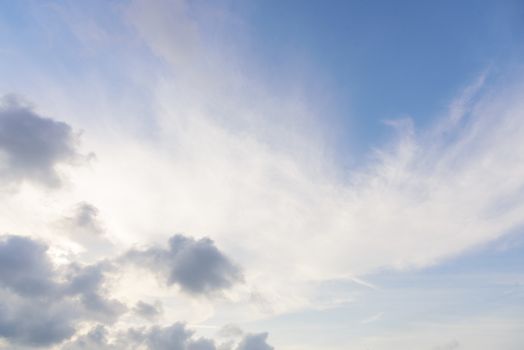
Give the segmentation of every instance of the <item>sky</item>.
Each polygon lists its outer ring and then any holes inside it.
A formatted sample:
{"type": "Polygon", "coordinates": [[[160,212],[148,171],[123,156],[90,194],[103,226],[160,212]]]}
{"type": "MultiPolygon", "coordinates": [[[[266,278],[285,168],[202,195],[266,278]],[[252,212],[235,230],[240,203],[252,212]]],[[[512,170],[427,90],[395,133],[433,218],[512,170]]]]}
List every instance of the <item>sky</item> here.
{"type": "Polygon", "coordinates": [[[138,0],[75,1],[69,0],[0,1],[0,349],[275,350],[520,350],[524,345],[524,7],[521,1],[450,1],[138,0]]]}

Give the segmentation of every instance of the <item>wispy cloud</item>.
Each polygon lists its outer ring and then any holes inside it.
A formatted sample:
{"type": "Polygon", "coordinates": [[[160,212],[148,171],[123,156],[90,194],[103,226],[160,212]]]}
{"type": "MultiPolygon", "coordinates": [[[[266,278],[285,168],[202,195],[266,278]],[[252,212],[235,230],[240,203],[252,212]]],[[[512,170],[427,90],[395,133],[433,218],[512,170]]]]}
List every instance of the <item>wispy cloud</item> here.
{"type": "MultiPolygon", "coordinates": [[[[393,128],[391,136],[370,153],[366,163],[348,170],[332,148],[317,98],[271,82],[251,64],[250,56],[230,31],[227,10],[187,1],[133,1],[111,8],[112,19],[99,26],[95,15],[59,5],[52,6],[53,17],[42,16],[40,25],[54,25],[66,45],[89,48],[89,59],[72,59],[77,65],[74,82],[33,65],[23,72],[31,77],[22,90],[38,103],[38,110],[12,100],[0,107],[0,188],[16,186],[15,191],[0,191],[0,230],[33,237],[6,236],[0,245],[6,268],[0,269],[2,308],[9,312],[0,314],[0,332],[10,343],[28,345],[68,343],[68,348],[120,348],[133,344],[157,349],[175,344],[181,349],[271,349],[265,333],[237,332],[228,346],[210,338],[198,338],[184,322],[203,325],[205,320],[217,321],[202,330],[216,329],[218,323],[248,323],[304,310],[324,311],[356,301],[360,294],[341,289],[328,294],[322,287],[333,281],[347,281],[370,293],[384,292],[368,275],[383,271],[423,269],[495,240],[524,225],[524,77],[520,71],[507,80],[483,72],[450,103],[449,110],[423,129],[409,117],[384,122],[393,128]],[[80,128],[84,147],[97,153],[97,158],[74,167],[85,152],[78,142],[80,128]],[[209,21],[218,21],[222,33],[209,33],[209,21]],[[106,55],[111,42],[111,69],[101,63],[106,55]],[[108,283],[107,261],[113,261],[114,278],[108,283]],[[195,239],[172,232],[196,233],[209,238],[195,239]],[[57,327],[42,336],[48,321],[57,327]],[[37,320],[26,317],[30,312],[42,316],[37,320]],[[39,240],[54,242],[50,249],[39,240]]],[[[401,332],[360,343],[380,349],[391,345],[405,347],[413,339],[401,332]]],[[[388,308],[379,308],[358,316],[356,324],[381,324],[388,308]]],[[[452,341],[429,336],[419,342],[442,347],[452,341]]]]}

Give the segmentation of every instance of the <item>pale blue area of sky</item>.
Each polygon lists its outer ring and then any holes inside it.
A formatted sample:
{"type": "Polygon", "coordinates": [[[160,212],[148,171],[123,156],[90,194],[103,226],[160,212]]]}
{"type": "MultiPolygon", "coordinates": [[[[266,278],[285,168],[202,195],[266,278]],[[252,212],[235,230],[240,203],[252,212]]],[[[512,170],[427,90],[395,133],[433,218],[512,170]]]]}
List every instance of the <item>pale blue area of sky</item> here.
{"type": "Polygon", "coordinates": [[[351,344],[363,337],[375,337],[388,336],[391,331],[410,332],[451,324],[469,323],[487,316],[497,319],[513,320],[521,322],[524,311],[524,241],[520,230],[499,240],[471,250],[460,256],[446,260],[427,268],[404,271],[383,271],[364,277],[376,288],[369,288],[350,281],[333,281],[324,285],[325,290],[338,297],[348,297],[353,300],[322,310],[312,310],[284,315],[273,319],[256,323],[253,327],[271,327],[275,336],[318,341],[318,333],[323,334],[323,341],[351,344]]]}

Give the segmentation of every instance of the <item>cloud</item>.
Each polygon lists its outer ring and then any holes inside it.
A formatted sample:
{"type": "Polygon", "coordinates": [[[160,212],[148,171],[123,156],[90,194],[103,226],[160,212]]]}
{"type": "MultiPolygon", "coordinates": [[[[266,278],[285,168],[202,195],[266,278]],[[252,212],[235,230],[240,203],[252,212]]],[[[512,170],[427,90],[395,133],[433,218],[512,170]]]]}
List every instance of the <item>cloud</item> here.
{"type": "Polygon", "coordinates": [[[28,180],[55,187],[61,184],[61,179],[57,167],[62,164],[72,164],[79,156],[77,150],[78,136],[68,124],[44,117],[39,115],[30,108],[22,104],[18,99],[9,96],[4,98],[0,106],[0,179],[8,182],[18,182],[28,180]]]}
{"type": "Polygon", "coordinates": [[[143,333],[142,336],[149,349],[168,350],[184,350],[189,347],[190,338],[193,334],[193,332],[189,330],[182,323],[177,323],[167,327],[160,327],[156,326],[143,333]]]}
{"type": "Polygon", "coordinates": [[[258,334],[250,334],[246,335],[237,347],[236,350],[273,350],[274,348],[267,343],[267,339],[268,335],[267,333],[260,333],[258,334]]]}
{"type": "MultiPolygon", "coordinates": [[[[41,242],[27,237],[12,235],[5,235],[0,238],[0,339],[6,340],[9,346],[31,347],[48,347],[66,342],[61,349],[100,349],[145,348],[152,350],[217,350],[217,345],[214,340],[195,336],[195,332],[179,322],[168,326],[155,324],[149,327],[132,327],[122,330],[124,323],[119,327],[111,327],[127,309],[123,303],[111,297],[113,293],[107,280],[109,273],[118,269],[119,258],[112,262],[103,260],[95,264],[87,265],[71,262],[57,266],[51,259],[48,246],[41,242]],[[77,334],[80,325],[95,325],[86,334],[77,334]]],[[[193,269],[198,277],[210,280],[195,282],[177,278],[173,282],[183,286],[187,283],[192,293],[208,293],[229,286],[230,273],[239,273],[208,239],[197,240],[176,234],[169,242],[169,251],[158,248],[131,252],[125,259],[139,259],[133,262],[147,262],[152,269],[159,264],[168,264],[167,268],[161,267],[166,273],[165,279],[172,275],[169,271],[180,262],[180,268],[193,269]],[[212,269],[217,264],[217,270],[202,272],[206,268],[212,269]]],[[[157,320],[163,310],[160,303],[150,304],[138,300],[133,310],[135,314],[150,321],[157,320]]],[[[242,350],[273,349],[264,345],[267,334],[245,336],[235,349],[242,350]]],[[[240,338],[243,333],[235,328],[236,333],[229,338],[240,338]]],[[[234,344],[230,339],[230,345],[221,344],[221,349],[227,347],[231,349],[234,344]]]]}
{"type": "MultiPolygon", "coordinates": [[[[190,19],[177,21],[178,17],[198,16],[196,12],[186,13],[187,6],[172,2],[177,9],[171,11],[167,1],[158,6],[144,2],[134,9],[134,19],[142,40],[174,68],[165,70],[148,56],[142,65],[135,62],[133,76],[161,71],[158,77],[138,82],[151,96],[147,124],[157,128],[151,140],[140,139],[124,130],[127,113],[122,113],[111,98],[105,111],[108,116],[100,128],[115,131],[89,135],[101,157],[92,172],[75,174],[75,203],[79,198],[95,204],[107,218],[111,233],[128,249],[127,244],[163,242],[173,229],[182,232],[206,232],[242,265],[246,283],[253,287],[255,298],[267,310],[277,313],[312,306],[311,290],[329,278],[353,278],[385,269],[423,268],[488,242],[522,225],[524,196],[522,86],[501,89],[496,86],[486,93],[474,94],[453,105],[445,128],[421,130],[414,123],[412,128],[399,129],[399,139],[377,150],[366,165],[348,172],[339,165],[344,159],[336,159],[334,166],[321,167],[328,158],[309,149],[322,150],[324,145],[306,137],[308,146],[289,153],[289,143],[302,136],[294,128],[304,124],[304,112],[310,105],[291,102],[290,95],[271,89],[272,100],[265,99],[249,90],[260,86],[259,76],[237,85],[227,78],[242,74],[234,64],[219,60],[217,66],[225,69],[210,76],[193,58],[214,62],[214,57],[208,55],[206,38],[194,38],[198,24],[190,19]],[[185,75],[198,76],[199,82],[194,82],[185,75]],[[278,133],[279,125],[285,125],[286,133],[278,133]],[[293,122],[279,123],[282,115],[293,122]],[[246,128],[239,120],[249,120],[246,128]]],[[[178,255],[169,248],[141,250],[136,259],[161,276],[166,285],[174,284],[191,293],[220,288],[228,283],[205,284],[187,281],[173,267],[178,255]]],[[[143,111],[144,100],[127,96],[121,100],[131,110],[143,111]]],[[[41,202],[29,198],[25,203],[28,212],[42,213],[41,202]]],[[[86,120],[91,120],[92,108],[79,108],[78,102],[65,116],[78,111],[86,120]]],[[[243,304],[240,318],[255,318],[259,315],[243,304]]],[[[141,52],[115,57],[125,63],[125,58],[142,59],[141,52]]],[[[28,215],[19,222],[31,221],[39,215],[28,215]]],[[[87,101],[100,102],[101,98],[91,96],[87,101]]],[[[114,79],[100,80],[101,87],[114,79]]],[[[235,314],[228,305],[225,315],[235,314]]]]}
{"type": "MultiPolygon", "coordinates": [[[[142,111],[143,105],[149,104],[148,125],[155,129],[150,139],[144,140],[122,129],[122,110],[107,108],[106,130],[119,130],[109,136],[102,132],[88,135],[97,146],[98,161],[92,172],[75,177],[78,198],[85,198],[108,214],[108,226],[118,228],[111,232],[128,249],[127,243],[160,243],[175,229],[180,232],[205,232],[228,251],[243,268],[245,280],[268,305],[267,310],[277,313],[311,306],[311,281],[361,277],[383,269],[423,268],[493,240],[523,223],[522,119],[522,83],[504,88],[482,85],[493,81],[480,79],[451,105],[444,124],[422,130],[408,118],[402,123],[396,122],[398,137],[374,151],[363,166],[346,171],[344,158],[331,160],[323,151],[327,145],[299,127],[305,124],[317,100],[296,99],[278,89],[266,89],[263,77],[239,71],[236,60],[229,61],[210,45],[200,7],[184,2],[155,2],[135,1],[126,11],[126,17],[142,41],[157,58],[141,51],[132,56],[138,60],[136,71],[158,73],[156,77],[142,81],[151,100],[127,98],[129,109],[142,111]]],[[[167,284],[178,284],[179,279],[163,268],[161,272],[167,284]]],[[[186,291],[200,289],[183,281],[186,291]]],[[[311,129],[322,129],[320,123],[311,129]]]]}
{"type": "Polygon", "coordinates": [[[139,266],[145,266],[156,272],[160,272],[165,282],[168,286],[176,284],[184,291],[191,294],[208,294],[232,287],[236,283],[242,280],[241,270],[235,265],[217,248],[212,240],[207,238],[197,240],[178,234],[170,237],[167,249],[155,247],[143,250],[130,250],[123,260],[135,263],[139,266]]]}
{"type": "Polygon", "coordinates": [[[221,337],[229,338],[234,337],[238,337],[242,335],[243,331],[237,326],[233,324],[227,324],[220,329],[218,333],[221,337]]]}
{"type": "Polygon", "coordinates": [[[202,337],[195,337],[195,332],[182,323],[178,322],[171,325],[165,326],[161,326],[155,325],[150,327],[132,328],[111,332],[106,327],[99,325],[95,326],[86,334],[78,337],[63,346],[62,350],[101,349],[120,349],[124,348],[133,349],[162,350],[215,350],[219,349],[234,350],[271,350],[274,348],[267,344],[267,333],[253,334],[248,334],[235,344],[231,343],[218,344],[215,340],[202,337]]]}
{"type": "Polygon", "coordinates": [[[154,320],[158,318],[162,313],[161,304],[158,303],[154,305],[152,304],[147,303],[141,300],[139,300],[136,304],[134,308],[134,312],[141,317],[148,320],[154,320]]]}
{"type": "Polygon", "coordinates": [[[61,302],[36,299],[30,300],[17,298],[14,294],[0,293],[2,300],[0,303],[0,338],[4,338],[12,346],[18,345],[41,347],[53,345],[71,337],[75,332],[75,325],[78,315],[77,304],[70,300],[61,302]]]}
{"type": "MultiPolygon", "coordinates": [[[[88,350],[92,349],[103,350],[113,350],[122,349],[122,347],[118,347],[115,345],[109,343],[108,335],[109,333],[105,327],[101,325],[97,325],[86,334],[78,337],[74,341],[64,344],[61,350],[88,350]]],[[[120,345],[125,345],[121,343],[120,345]]]]}
{"type": "Polygon", "coordinates": [[[99,210],[93,205],[89,203],[85,202],[80,202],[75,206],[73,215],[65,219],[69,223],[71,227],[74,227],[75,231],[81,231],[82,234],[95,235],[102,235],[105,231],[102,223],[99,218],[99,210]]]}
{"type": "Polygon", "coordinates": [[[5,338],[11,343],[32,346],[48,346],[70,338],[75,333],[77,325],[81,322],[92,321],[112,323],[125,311],[125,306],[116,300],[107,297],[103,286],[105,273],[108,267],[103,264],[84,266],[72,264],[59,268],[55,267],[48,255],[47,248],[44,244],[26,237],[9,235],[0,238],[0,338],[5,338]]]}
{"type": "Polygon", "coordinates": [[[95,261],[97,258],[110,256],[114,248],[114,244],[106,233],[106,227],[101,217],[99,209],[91,203],[82,201],[72,206],[62,218],[57,221],[55,227],[57,231],[62,232],[71,240],[80,245],[80,250],[84,258],[95,261]]]}
{"type": "Polygon", "coordinates": [[[54,273],[52,265],[46,254],[47,250],[47,246],[24,237],[16,236],[4,236],[0,242],[0,276],[1,286],[9,289],[17,294],[30,297],[35,296],[46,295],[56,292],[56,283],[53,281],[54,273]]]}
{"type": "MultiPolygon", "coordinates": [[[[246,85],[233,79],[240,74],[234,63],[208,56],[206,33],[197,27],[202,23],[198,10],[179,2],[148,3],[137,1],[128,14],[140,37],[165,63],[160,65],[142,52],[130,56],[140,61],[135,70],[142,72],[160,72],[158,78],[143,81],[151,97],[148,124],[157,128],[151,140],[140,139],[122,129],[123,113],[118,108],[106,110],[105,129],[119,131],[111,134],[89,133],[92,142],[98,146],[99,161],[90,173],[75,176],[76,196],[96,205],[102,213],[108,213],[108,227],[118,228],[110,233],[124,244],[162,242],[173,229],[182,232],[205,232],[234,256],[244,270],[245,279],[269,305],[267,309],[277,313],[311,305],[308,281],[361,276],[383,269],[423,268],[492,240],[522,224],[523,210],[522,173],[522,85],[503,89],[496,86],[485,93],[469,93],[452,105],[445,128],[421,130],[414,123],[412,128],[399,129],[399,137],[376,151],[366,165],[347,172],[339,166],[343,159],[322,167],[330,159],[301,146],[296,153],[289,152],[288,142],[304,135],[291,126],[304,124],[304,112],[314,100],[297,103],[288,95],[270,89],[271,100],[252,91],[265,89],[256,73],[246,85]],[[215,74],[207,74],[202,62],[193,63],[193,52],[203,61],[210,62],[215,74]],[[184,78],[186,70],[199,70],[199,81],[184,78]],[[276,131],[282,115],[288,132],[283,134],[276,131]],[[247,120],[249,125],[244,128],[239,120],[247,120]]],[[[142,111],[143,100],[128,96],[129,108],[142,111]]],[[[322,150],[325,145],[305,137],[310,148],[322,150]]],[[[161,269],[166,283],[178,284],[168,271],[161,269]]],[[[77,108],[90,121],[86,108],[77,108]]]]}

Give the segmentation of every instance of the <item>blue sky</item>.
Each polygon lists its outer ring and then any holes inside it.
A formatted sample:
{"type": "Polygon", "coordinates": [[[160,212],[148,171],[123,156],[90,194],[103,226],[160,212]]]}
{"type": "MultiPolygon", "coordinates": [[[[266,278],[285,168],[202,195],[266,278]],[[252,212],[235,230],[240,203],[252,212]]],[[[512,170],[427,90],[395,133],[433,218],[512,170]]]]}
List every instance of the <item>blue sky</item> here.
{"type": "Polygon", "coordinates": [[[260,57],[260,65],[267,70],[269,76],[278,79],[282,71],[292,70],[297,61],[320,73],[322,77],[320,89],[328,89],[338,109],[336,116],[350,125],[344,130],[345,138],[350,134],[361,152],[370,146],[376,146],[387,133],[381,125],[381,120],[398,118],[407,115],[423,127],[447,107],[448,101],[485,69],[504,70],[509,65],[518,64],[521,55],[524,30],[522,21],[523,7],[518,1],[446,1],[435,3],[412,1],[393,2],[373,1],[332,1],[328,5],[317,1],[266,1],[239,5],[248,15],[248,20],[252,26],[249,33],[256,37],[251,47],[260,57]]]}
{"type": "Polygon", "coordinates": [[[324,350],[396,349],[461,350],[521,349],[524,342],[524,244],[522,230],[524,223],[524,5],[518,1],[190,1],[186,0],[38,1],[0,1],[0,213],[0,349],[27,349],[324,350]]]}

